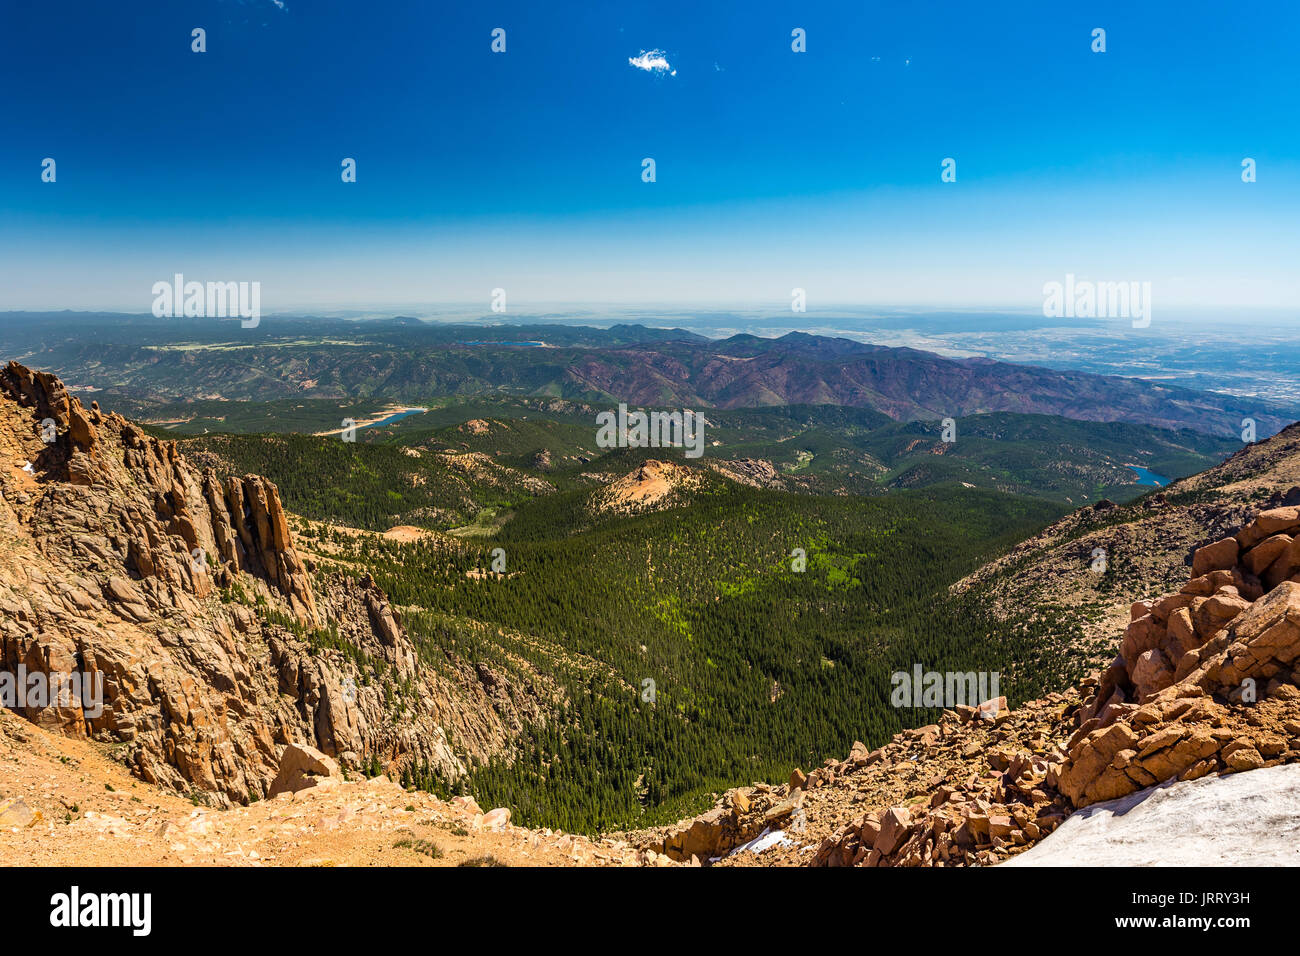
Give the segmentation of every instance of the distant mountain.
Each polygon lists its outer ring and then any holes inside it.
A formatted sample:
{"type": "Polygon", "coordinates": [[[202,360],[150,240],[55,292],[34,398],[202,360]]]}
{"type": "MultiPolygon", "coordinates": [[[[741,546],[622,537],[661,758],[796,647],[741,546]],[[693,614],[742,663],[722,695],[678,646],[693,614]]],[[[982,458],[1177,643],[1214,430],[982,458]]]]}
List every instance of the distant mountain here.
{"type": "Polygon", "coordinates": [[[666,392],[680,403],[729,408],[798,403],[846,405],[876,409],[898,420],[943,418],[991,412],[1038,413],[1092,421],[1120,421],[1172,429],[1187,428],[1225,436],[1240,433],[1242,418],[1254,418],[1261,437],[1289,424],[1290,414],[1281,409],[1233,397],[1133,379],[1045,369],[978,358],[957,360],[918,350],[868,345],[842,339],[792,333],[775,340],[740,334],[706,348],[665,346],[620,351],[616,356],[590,355],[569,373],[573,379],[590,389],[642,404],[662,404],[666,392]]]}
{"type": "Polygon", "coordinates": [[[161,320],[136,316],[120,322],[64,315],[44,322],[34,315],[9,313],[0,318],[0,355],[13,355],[34,366],[60,368],[74,389],[102,390],[102,404],[155,402],[216,398],[246,400],[357,398],[403,401],[497,393],[648,406],[734,409],[795,404],[839,405],[873,409],[897,420],[953,418],[991,412],[1036,413],[1089,421],[1118,421],[1229,437],[1241,434],[1244,418],[1254,420],[1258,438],[1276,433],[1300,412],[1260,401],[1129,378],[1038,368],[979,358],[951,359],[915,349],[886,347],[797,332],[773,339],[744,334],[713,341],[682,331],[623,325],[604,330],[560,325],[505,326],[412,324],[409,319],[364,322],[320,319],[265,319],[256,330],[217,320],[161,320]]]}

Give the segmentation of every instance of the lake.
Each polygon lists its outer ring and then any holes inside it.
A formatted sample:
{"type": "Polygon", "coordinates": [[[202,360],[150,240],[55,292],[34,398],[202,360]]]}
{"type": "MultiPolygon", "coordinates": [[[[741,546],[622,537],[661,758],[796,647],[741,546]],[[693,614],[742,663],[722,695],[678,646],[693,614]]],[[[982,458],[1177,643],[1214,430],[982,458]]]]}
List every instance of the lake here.
{"type": "Polygon", "coordinates": [[[1153,472],[1140,466],[1132,465],[1125,465],[1136,473],[1138,477],[1137,484],[1161,487],[1169,484],[1171,479],[1153,472]]]}
{"type": "Polygon", "coordinates": [[[428,409],[420,408],[409,408],[387,416],[377,421],[363,425],[359,424],[356,428],[360,429],[366,427],[379,427],[391,424],[412,415],[424,413],[428,409]]]}

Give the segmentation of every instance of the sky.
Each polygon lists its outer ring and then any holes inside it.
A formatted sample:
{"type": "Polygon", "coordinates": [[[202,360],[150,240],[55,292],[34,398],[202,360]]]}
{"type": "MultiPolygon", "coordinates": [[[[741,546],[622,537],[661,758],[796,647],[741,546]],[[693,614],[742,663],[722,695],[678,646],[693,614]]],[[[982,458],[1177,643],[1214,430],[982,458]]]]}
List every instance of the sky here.
{"type": "Polygon", "coordinates": [[[1300,4],[1198,2],[838,2],[470,3],[313,0],[56,1],[5,5],[0,15],[0,309],[150,309],[153,283],[182,272],[188,280],[261,282],[262,310],[376,308],[396,303],[489,303],[494,288],[506,289],[507,310],[553,302],[749,306],[789,303],[792,288],[805,289],[809,313],[836,304],[1041,309],[1045,282],[1079,279],[1151,282],[1154,308],[1293,307],[1300,298],[1300,4]],[[1258,181],[1243,184],[1241,162],[1255,159],[1258,181]],[[341,181],[343,158],[356,160],[356,183],[341,181]],[[193,28],[206,30],[206,53],[192,52],[193,28]],[[940,181],[944,159],[956,160],[956,182],[940,181]],[[55,159],[56,182],[41,181],[44,158],[55,159]],[[1105,53],[1092,52],[1095,28],[1105,29],[1105,53]],[[505,53],[492,52],[495,28],[505,30],[505,53]],[[643,159],[655,160],[655,182],[643,182],[643,159]],[[805,31],[806,52],[793,51],[793,30],[805,31]]]}

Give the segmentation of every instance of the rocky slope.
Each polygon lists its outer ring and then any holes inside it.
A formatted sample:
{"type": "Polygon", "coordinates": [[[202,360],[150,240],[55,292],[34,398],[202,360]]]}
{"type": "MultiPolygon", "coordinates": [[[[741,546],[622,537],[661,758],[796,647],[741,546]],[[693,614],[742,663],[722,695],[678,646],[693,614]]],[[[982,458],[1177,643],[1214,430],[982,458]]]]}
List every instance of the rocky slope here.
{"type": "Polygon", "coordinates": [[[213,471],[198,472],[168,443],[149,436],[119,416],[85,407],[53,376],[11,362],[0,374],[0,650],[0,671],[41,674],[47,683],[77,673],[86,685],[82,692],[19,700],[22,714],[42,728],[113,745],[115,755],[142,779],[223,806],[266,796],[288,743],[310,744],[350,768],[433,768],[450,777],[463,771],[463,756],[486,757],[506,747],[525,720],[538,719],[546,688],[503,689],[503,676],[448,656],[445,668],[423,667],[398,615],[368,576],[318,569],[299,554],[274,484],[253,474],[219,481],[213,471]],[[446,743],[449,728],[455,732],[458,753],[446,743]]]}
{"type": "Polygon", "coordinates": [[[1113,634],[1127,625],[1130,604],[1180,588],[1190,569],[1192,551],[1235,531],[1261,509],[1300,504],[1300,424],[1291,425],[1267,440],[1248,445],[1221,464],[1124,505],[1103,501],[1070,514],[954,586],[954,592],[972,592],[1000,618],[1050,623],[1055,652],[1087,669],[1106,666],[1113,655],[1113,634]]]}
{"type": "Polygon", "coordinates": [[[1234,533],[1193,552],[1191,577],[1178,592],[1133,604],[1118,654],[1100,676],[1086,678],[1074,689],[1007,710],[1005,698],[974,708],[946,711],[939,723],[899,734],[875,752],[858,743],[850,755],[775,787],[762,784],[726,792],[711,812],[679,825],[630,835],[631,842],[678,859],[712,859],[731,865],[988,865],[1015,855],[1053,831],[1076,810],[1163,784],[1300,762],[1300,506],[1261,511],[1234,533]]]}

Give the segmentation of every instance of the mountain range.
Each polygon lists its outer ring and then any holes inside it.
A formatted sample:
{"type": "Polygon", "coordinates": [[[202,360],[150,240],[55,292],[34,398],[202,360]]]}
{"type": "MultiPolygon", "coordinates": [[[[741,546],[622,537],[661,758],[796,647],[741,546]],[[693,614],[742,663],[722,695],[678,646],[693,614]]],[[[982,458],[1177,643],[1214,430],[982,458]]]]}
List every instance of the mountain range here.
{"type": "Polygon", "coordinates": [[[938,419],[994,412],[1049,414],[1085,421],[1126,422],[1176,430],[1186,428],[1221,437],[1241,436],[1246,418],[1254,422],[1257,438],[1273,434],[1300,413],[1266,402],[1139,379],[1039,368],[979,358],[953,359],[909,348],[894,348],[794,332],[774,339],[741,334],[714,341],[688,332],[625,325],[599,329],[555,325],[494,326],[442,325],[410,319],[360,321],[268,317],[255,329],[243,330],[233,322],[132,317],[7,313],[0,318],[0,350],[34,366],[59,368],[77,391],[93,389],[106,408],[137,415],[164,401],[348,398],[414,402],[438,396],[520,395],[661,407],[734,409],[799,404],[837,405],[873,409],[897,420],[938,419]]]}

